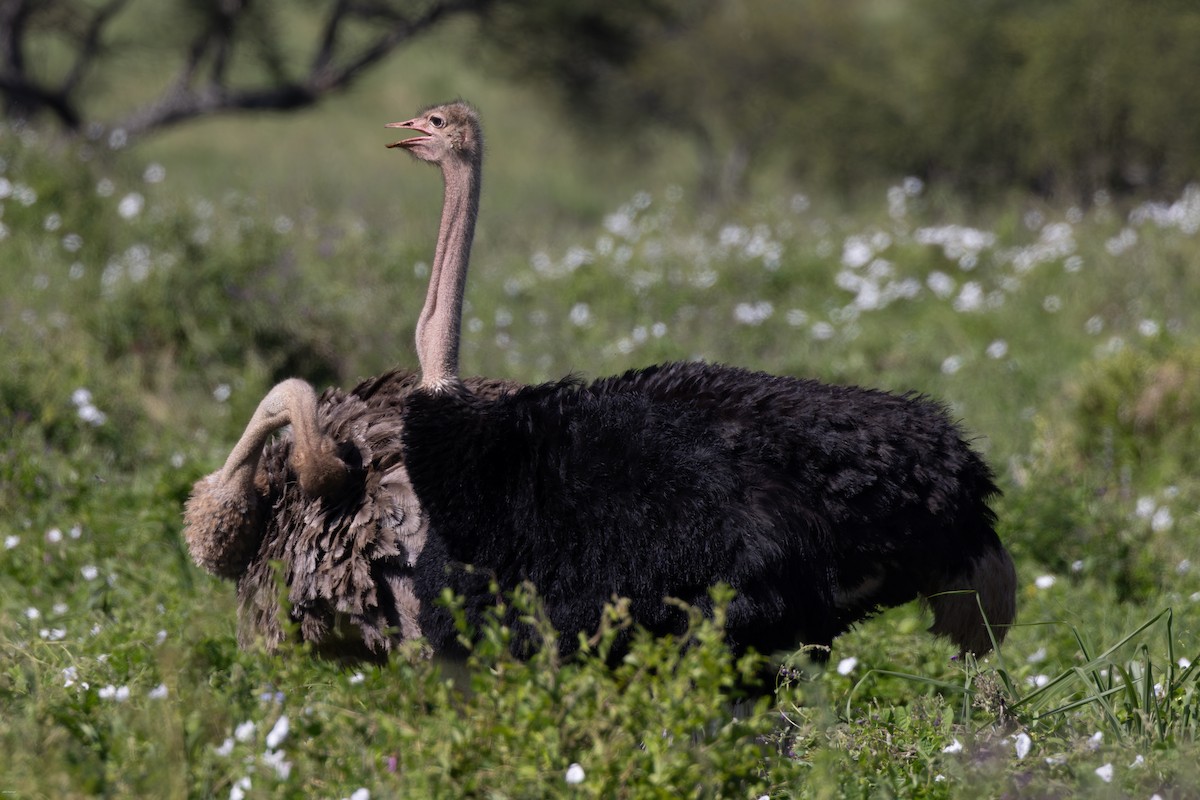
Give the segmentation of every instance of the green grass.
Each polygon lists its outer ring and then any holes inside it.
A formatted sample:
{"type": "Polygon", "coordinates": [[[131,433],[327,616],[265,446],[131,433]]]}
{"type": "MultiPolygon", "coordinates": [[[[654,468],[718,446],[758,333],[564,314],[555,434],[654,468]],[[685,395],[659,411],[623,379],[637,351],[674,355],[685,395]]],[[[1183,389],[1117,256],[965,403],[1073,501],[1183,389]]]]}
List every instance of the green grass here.
{"type": "Polygon", "coordinates": [[[645,638],[615,671],[598,660],[512,662],[494,625],[473,657],[466,694],[452,690],[436,664],[398,658],[386,667],[346,670],[294,651],[276,657],[236,650],[233,588],[194,569],[180,540],[180,508],[193,481],[217,467],[265,389],[286,374],[341,385],[394,364],[415,364],[410,342],[440,200],[436,174],[384,150],[381,124],[453,91],[416,50],[395,79],[386,69],[315,116],[208,122],[113,156],[1,131],[4,292],[0,299],[0,542],[0,796],[346,797],[363,788],[373,797],[732,797],[1185,796],[1197,784],[1200,636],[1200,483],[1195,474],[1199,288],[1188,272],[1200,256],[1195,195],[1155,221],[1151,206],[1058,208],[1017,197],[984,209],[912,186],[874,189],[847,205],[782,190],[720,212],[690,196],[684,155],[638,171],[614,144],[586,154],[536,98],[476,74],[463,80],[487,113],[490,148],[481,231],[467,298],[463,370],[535,381],[575,371],[597,376],[660,360],[697,356],[771,371],[936,395],[970,428],[999,474],[1001,533],[1018,559],[1020,623],[998,656],[964,664],[922,631],[929,621],[917,606],[889,610],[838,640],[828,671],[790,671],[775,696],[735,718],[722,698],[743,668],[722,650],[717,627],[697,619],[692,649],[645,638]],[[146,182],[148,165],[164,166],[165,181],[146,182]],[[961,239],[975,255],[944,251],[961,239]],[[576,762],[583,782],[565,781],[576,762]]]}

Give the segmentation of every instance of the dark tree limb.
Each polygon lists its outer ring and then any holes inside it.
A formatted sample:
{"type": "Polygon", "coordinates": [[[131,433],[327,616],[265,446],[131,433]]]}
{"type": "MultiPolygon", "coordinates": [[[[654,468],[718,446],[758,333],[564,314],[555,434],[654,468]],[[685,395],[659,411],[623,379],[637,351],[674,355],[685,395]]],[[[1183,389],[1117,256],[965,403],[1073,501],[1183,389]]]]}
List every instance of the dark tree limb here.
{"type": "Polygon", "coordinates": [[[325,96],[346,89],[368,68],[381,60],[407,41],[454,14],[482,12],[496,0],[443,0],[430,4],[421,12],[410,16],[404,15],[393,6],[381,3],[356,3],[351,0],[333,0],[322,32],[317,40],[307,74],[293,81],[282,76],[273,84],[254,87],[231,87],[226,68],[229,52],[238,45],[236,26],[245,21],[249,0],[240,0],[235,13],[229,15],[229,24],[211,28],[194,41],[188,61],[174,84],[157,99],[112,124],[135,137],[201,116],[242,111],[286,111],[313,105],[325,96]],[[372,41],[347,53],[339,52],[339,33],[349,21],[365,21],[388,24],[386,29],[372,41]],[[210,49],[216,51],[206,84],[197,82],[198,67],[210,49]]]}
{"type": "Polygon", "coordinates": [[[62,84],[61,93],[68,98],[77,91],[83,78],[94,59],[100,54],[102,45],[101,38],[106,27],[125,6],[128,0],[108,0],[92,17],[87,23],[80,47],[72,66],[62,84]]]}
{"type": "Polygon", "coordinates": [[[115,52],[114,35],[158,34],[142,26],[113,23],[134,5],[127,0],[0,0],[0,105],[9,120],[52,118],[70,133],[93,136],[121,132],[113,141],[130,141],[199,117],[255,111],[286,111],[308,107],[347,88],[394,51],[452,17],[470,15],[483,19],[482,36],[510,59],[516,73],[543,75],[568,90],[565,95],[584,99],[590,86],[629,66],[640,48],[661,40],[671,21],[686,19],[683,10],[702,0],[333,0],[308,0],[300,11],[284,0],[170,0],[169,23],[183,30],[165,43],[122,42],[119,52],[129,55],[142,43],[164,61],[161,89],[140,107],[97,114],[97,101],[89,101],[91,88],[115,52]],[[304,22],[318,21],[310,39],[296,47],[276,31],[286,14],[305,14],[304,22]]]}
{"type": "Polygon", "coordinates": [[[345,90],[365,71],[407,42],[455,14],[481,13],[502,0],[434,0],[413,10],[398,0],[330,0],[322,29],[314,40],[306,71],[292,75],[270,31],[268,5],[260,8],[255,0],[216,0],[205,7],[206,16],[181,53],[178,69],[159,96],[139,108],[106,121],[88,120],[80,100],[85,82],[104,54],[105,33],[129,0],[105,0],[97,6],[76,0],[0,0],[0,90],[6,115],[15,119],[50,114],[67,130],[77,132],[99,121],[101,129],[122,130],[128,140],[202,116],[243,111],[291,110],[315,104],[328,95],[345,90]],[[34,37],[66,38],[75,54],[64,76],[56,80],[37,74],[26,57],[27,46],[34,37]],[[264,66],[267,77],[250,84],[238,82],[236,64],[244,64],[249,57],[264,66]],[[367,23],[378,33],[370,40],[352,45],[344,43],[347,25],[367,23]]]}

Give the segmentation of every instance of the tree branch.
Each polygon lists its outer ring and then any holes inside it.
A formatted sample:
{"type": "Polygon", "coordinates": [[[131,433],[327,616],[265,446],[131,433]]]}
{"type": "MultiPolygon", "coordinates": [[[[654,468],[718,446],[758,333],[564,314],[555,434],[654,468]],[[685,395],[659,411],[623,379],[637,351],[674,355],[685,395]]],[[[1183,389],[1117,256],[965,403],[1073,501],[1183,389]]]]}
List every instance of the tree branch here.
{"type": "MultiPolygon", "coordinates": [[[[301,79],[252,88],[231,88],[226,85],[224,66],[214,68],[211,81],[204,87],[193,86],[198,65],[209,48],[214,45],[226,54],[217,59],[222,66],[228,57],[228,47],[233,43],[232,30],[238,19],[231,19],[231,28],[218,30],[211,27],[195,40],[180,76],[158,99],[114,123],[110,127],[123,129],[129,137],[135,137],[203,115],[243,111],[290,110],[313,105],[326,95],[346,89],[368,68],[387,56],[403,43],[453,15],[470,12],[481,12],[499,0],[444,0],[432,4],[421,13],[410,18],[376,3],[359,4],[349,0],[335,0],[316,45],[308,74],[301,79]],[[390,21],[388,28],[371,42],[339,59],[338,35],[343,25],[351,19],[378,21],[385,19],[390,21]]],[[[234,18],[245,12],[246,2],[239,2],[234,18]]]]}
{"type": "Polygon", "coordinates": [[[89,20],[74,62],[62,84],[60,91],[65,98],[75,92],[91,64],[101,50],[101,37],[105,28],[114,16],[122,10],[129,0],[109,0],[89,20]]]}
{"type": "Polygon", "coordinates": [[[28,82],[20,78],[0,73],[0,93],[4,94],[8,103],[8,113],[16,117],[23,117],[37,110],[47,110],[60,120],[63,126],[69,130],[79,130],[84,122],[78,110],[62,92],[28,82]]]}

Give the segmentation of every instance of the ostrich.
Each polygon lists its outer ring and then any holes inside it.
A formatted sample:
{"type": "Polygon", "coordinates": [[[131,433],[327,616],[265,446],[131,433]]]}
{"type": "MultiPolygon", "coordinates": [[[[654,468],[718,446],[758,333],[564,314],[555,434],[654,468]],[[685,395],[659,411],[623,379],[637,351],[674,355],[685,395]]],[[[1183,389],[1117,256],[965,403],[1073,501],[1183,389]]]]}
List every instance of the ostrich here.
{"type": "Polygon", "coordinates": [[[268,394],[222,472],[198,483],[186,511],[188,541],[197,562],[218,574],[238,577],[244,627],[280,639],[267,563],[274,558],[287,563],[289,592],[302,637],[324,643],[340,613],[352,623],[369,655],[421,634],[434,652],[456,654],[460,648],[450,614],[435,601],[447,586],[465,598],[468,619],[476,622],[495,601],[491,583],[507,591],[526,580],[535,584],[566,650],[598,626],[603,605],[615,595],[628,597],[634,620],[656,633],[679,633],[686,618],[665,596],[705,607],[713,584],[728,583],[737,593],[727,613],[727,637],[734,650],[782,651],[802,643],[829,647],[835,637],[879,608],[924,598],[934,611],[933,633],[948,636],[961,650],[982,654],[1003,637],[1015,611],[1015,571],[995,532],[988,501],[997,491],[990,471],[942,406],[930,400],[702,363],[670,363],[587,383],[572,379],[529,387],[457,377],[457,354],[462,295],[478,193],[479,153],[463,143],[481,141],[469,107],[452,105],[434,108],[400,126],[421,135],[392,144],[443,166],[447,201],[426,303],[416,330],[422,378],[397,372],[320,398],[302,381],[287,381],[268,394]],[[257,464],[265,437],[290,420],[294,437],[271,446],[257,464]],[[454,188],[454,161],[466,155],[476,178],[454,188]]]}
{"type": "MultiPolygon", "coordinates": [[[[399,642],[420,638],[418,603],[412,588],[414,566],[425,541],[425,521],[406,474],[400,442],[403,404],[420,379],[416,373],[397,368],[346,391],[331,389],[318,396],[307,382],[292,378],[277,385],[264,397],[222,468],[196,483],[184,510],[184,536],[194,561],[209,572],[237,582],[240,645],[249,646],[257,640],[274,650],[286,637],[273,562],[281,565],[291,620],[301,638],[323,654],[344,659],[382,659],[399,642]],[[290,424],[291,432],[272,441],[273,433],[290,424]]],[[[463,278],[449,284],[438,279],[444,272],[465,276],[478,206],[483,142],[476,111],[464,102],[426,108],[416,119],[387,126],[429,131],[428,138],[417,137],[392,144],[440,167],[445,185],[442,219],[426,300],[417,324],[418,357],[430,349],[422,347],[423,333],[436,327],[458,336],[463,278]],[[460,260],[447,268],[446,259],[460,260]]],[[[481,396],[513,391],[518,385],[502,380],[469,377],[464,383],[481,396]]],[[[457,374],[457,344],[442,351],[439,364],[423,363],[423,375],[457,374]]]]}

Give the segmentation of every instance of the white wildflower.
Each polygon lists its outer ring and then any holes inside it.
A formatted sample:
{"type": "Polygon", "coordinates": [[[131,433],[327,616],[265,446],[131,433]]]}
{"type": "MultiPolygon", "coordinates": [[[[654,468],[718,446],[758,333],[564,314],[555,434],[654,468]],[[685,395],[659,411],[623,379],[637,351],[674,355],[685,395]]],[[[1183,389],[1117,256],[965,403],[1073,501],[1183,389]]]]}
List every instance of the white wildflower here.
{"type": "Polygon", "coordinates": [[[123,218],[128,220],[133,218],[140,214],[144,207],[145,202],[143,197],[140,193],[132,192],[123,197],[118,205],[118,214],[123,218]]]}
{"type": "Polygon", "coordinates": [[[956,284],[952,277],[940,271],[933,271],[926,279],[926,283],[930,289],[938,298],[945,299],[955,292],[956,284]]]}
{"type": "Polygon", "coordinates": [[[771,316],[774,310],[773,305],[768,301],[763,300],[752,303],[743,302],[736,305],[734,311],[734,318],[738,323],[751,326],[759,325],[771,316]]]}
{"type": "Polygon", "coordinates": [[[985,297],[982,286],[978,282],[972,281],[964,284],[953,304],[954,309],[961,313],[973,312],[979,310],[983,305],[985,297]]]}
{"type": "Polygon", "coordinates": [[[25,612],[26,618],[32,621],[40,618],[41,614],[39,610],[35,607],[28,607],[25,612]]]}
{"type": "Polygon", "coordinates": [[[219,403],[223,403],[227,401],[231,395],[231,388],[229,384],[225,383],[222,383],[215,387],[212,393],[213,398],[219,403]]]}
{"type": "Polygon", "coordinates": [[[1174,520],[1172,515],[1170,509],[1164,506],[1157,509],[1151,518],[1151,529],[1155,532],[1164,532],[1170,530],[1174,524],[1174,520]]]}
{"type": "Polygon", "coordinates": [[[364,787],[362,787],[353,791],[347,800],[370,800],[370,791],[364,787]]]}
{"type": "Polygon", "coordinates": [[[365,678],[364,674],[361,672],[357,672],[349,677],[348,682],[353,685],[360,684],[364,682],[365,678]]]}
{"type": "Polygon", "coordinates": [[[1157,509],[1157,503],[1152,497],[1144,496],[1137,499],[1135,507],[1135,515],[1139,518],[1144,519],[1148,519],[1154,514],[1157,509]]]}
{"type": "Polygon", "coordinates": [[[874,254],[869,243],[860,236],[851,236],[843,243],[843,254],[841,260],[843,265],[852,269],[856,269],[869,263],[874,254]]]}
{"type": "Polygon", "coordinates": [[[244,800],[247,792],[251,787],[251,781],[249,777],[243,777],[234,784],[230,791],[229,800],[244,800]]]}
{"type": "Polygon", "coordinates": [[[287,715],[281,715],[275,723],[271,730],[266,737],[266,744],[268,748],[273,750],[277,748],[286,738],[289,732],[290,727],[287,715]]]}
{"type": "Polygon", "coordinates": [[[814,339],[825,341],[833,338],[836,333],[835,328],[830,323],[822,321],[814,324],[811,328],[811,333],[814,339]]]}
{"type": "Polygon", "coordinates": [[[233,737],[227,737],[220,746],[214,748],[214,752],[219,756],[226,757],[230,755],[234,749],[235,743],[233,737]]]}
{"type": "Polygon", "coordinates": [[[147,695],[149,699],[165,699],[168,695],[168,689],[166,685],[161,682],[159,685],[149,691],[147,695]]]}
{"type": "Polygon", "coordinates": [[[1039,663],[1045,660],[1047,656],[1047,649],[1043,646],[1027,657],[1027,663],[1034,664],[1039,663]]]}
{"type": "Polygon", "coordinates": [[[565,775],[565,780],[568,785],[577,785],[582,783],[585,778],[585,771],[579,763],[572,763],[568,768],[565,775]]]}
{"type": "Polygon", "coordinates": [[[128,700],[129,696],[129,690],[127,686],[117,686],[110,684],[98,689],[97,694],[99,698],[121,702],[128,700]]]}
{"type": "Polygon", "coordinates": [[[291,762],[286,760],[284,751],[269,750],[262,755],[263,762],[274,769],[278,778],[285,780],[289,777],[292,766],[291,762]]]}
{"type": "Polygon", "coordinates": [[[62,541],[63,537],[62,531],[59,528],[55,527],[48,530],[46,534],[46,538],[47,542],[54,544],[62,541]]]}
{"type": "Polygon", "coordinates": [[[1032,743],[1031,738],[1026,732],[1020,732],[1015,738],[1015,749],[1016,755],[1019,760],[1024,759],[1030,752],[1032,743]]]}
{"type": "Polygon", "coordinates": [[[1188,658],[1184,657],[1180,657],[1177,662],[1179,667],[1183,669],[1186,669],[1190,667],[1192,663],[1188,658]]]}
{"type": "Polygon", "coordinates": [[[234,733],[234,738],[240,742],[245,742],[250,740],[253,736],[257,727],[255,722],[248,720],[236,726],[234,733]]]}
{"type": "Polygon", "coordinates": [[[855,657],[851,656],[840,660],[837,666],[837,670],[838,674],[845,676],[849,675],[854,670],[859,660],[855,657]]]}
{"type": "Polygon", "coordinates": [[[961,368],[963,364],[962,356],[952,355],[943,360],[941,367],[942,374],[951,375],[956,374],[961,368]]]}
{"type": "Polygon", "coordinates": [[[1143,754],[1136,754],[1134,761],[1129,764],[1129,768],[1136,768],[1144,765],[1145,761],[1143,754]]]}
{"type": "Polygon", "coordinates": [[[987,356],[993,359],[1001,359],[1008,353],[1008,345],[1006,341],[998,339],[989,344],[986,350],[987,356]]]}
{"type": "Polygon", "coordinates": [[[1035,580],[1035,586],[1039,589],[1045,590],[1054,586],[1057,580],[1056,576],[1048,574],[1039,576],[1035,580]]]}
{"type": "Polygon", "coordinates": [[[11,550],[17,547],[20,543],[20,537],[16,535],[6,535],[4,542],[4,546],[5,550],[11,550]]]}
{"type": "Polygon", "coordinates": [[[95,406],[89,405],[80,406],[77,411],[79,418],[84,421],[95,426],[102,425],[107,419],[106,415],[95,406]]]}
{"type": "Polygon", "coordinates": [[[1107,763],[1094,770],[1095,774],[1104,782],[1109,784],[1112,780],[1114,775],[1114,769],[1112,763],[1107,763]]]}
{"type": "Polygon", "coordinates": [[[944,747],[942,751],[943,753],[954,754],[961,753],[964,748],[961,742],[956,738],[954,738],[951,744],[944,747]]]}
{"type": "Polygon", "coordinates": [[[1142,319],[1138,325],[1138,330],[1142,337],[1151,338],[1157,335],[1160,331],[1160,327],[1157,321],[1149,319],[1142,319]]]}
{"type": "Polygon", "coordinates": [[[1134,229],[1125,227],[1118,235],[1107,240],[1105,248],[1111,256],[1118,256],[1127,251],[1137,243],[1138,239],[1138,235],[1134,229]]]}
{"type": "Polygon", "coordinates": [[[81,575],[85,580],[92,581],[97,579],[99,572],[97,567],[93,565],[84,565],[80,571],[81,575]]]}
{"type": "Polygon", "coordinates": [[[569,320],[579,328],[588,324],[591,318],[591,314],[589,304],[582,302],[578,302],[573,305],[569,313],[569,320]]]}

